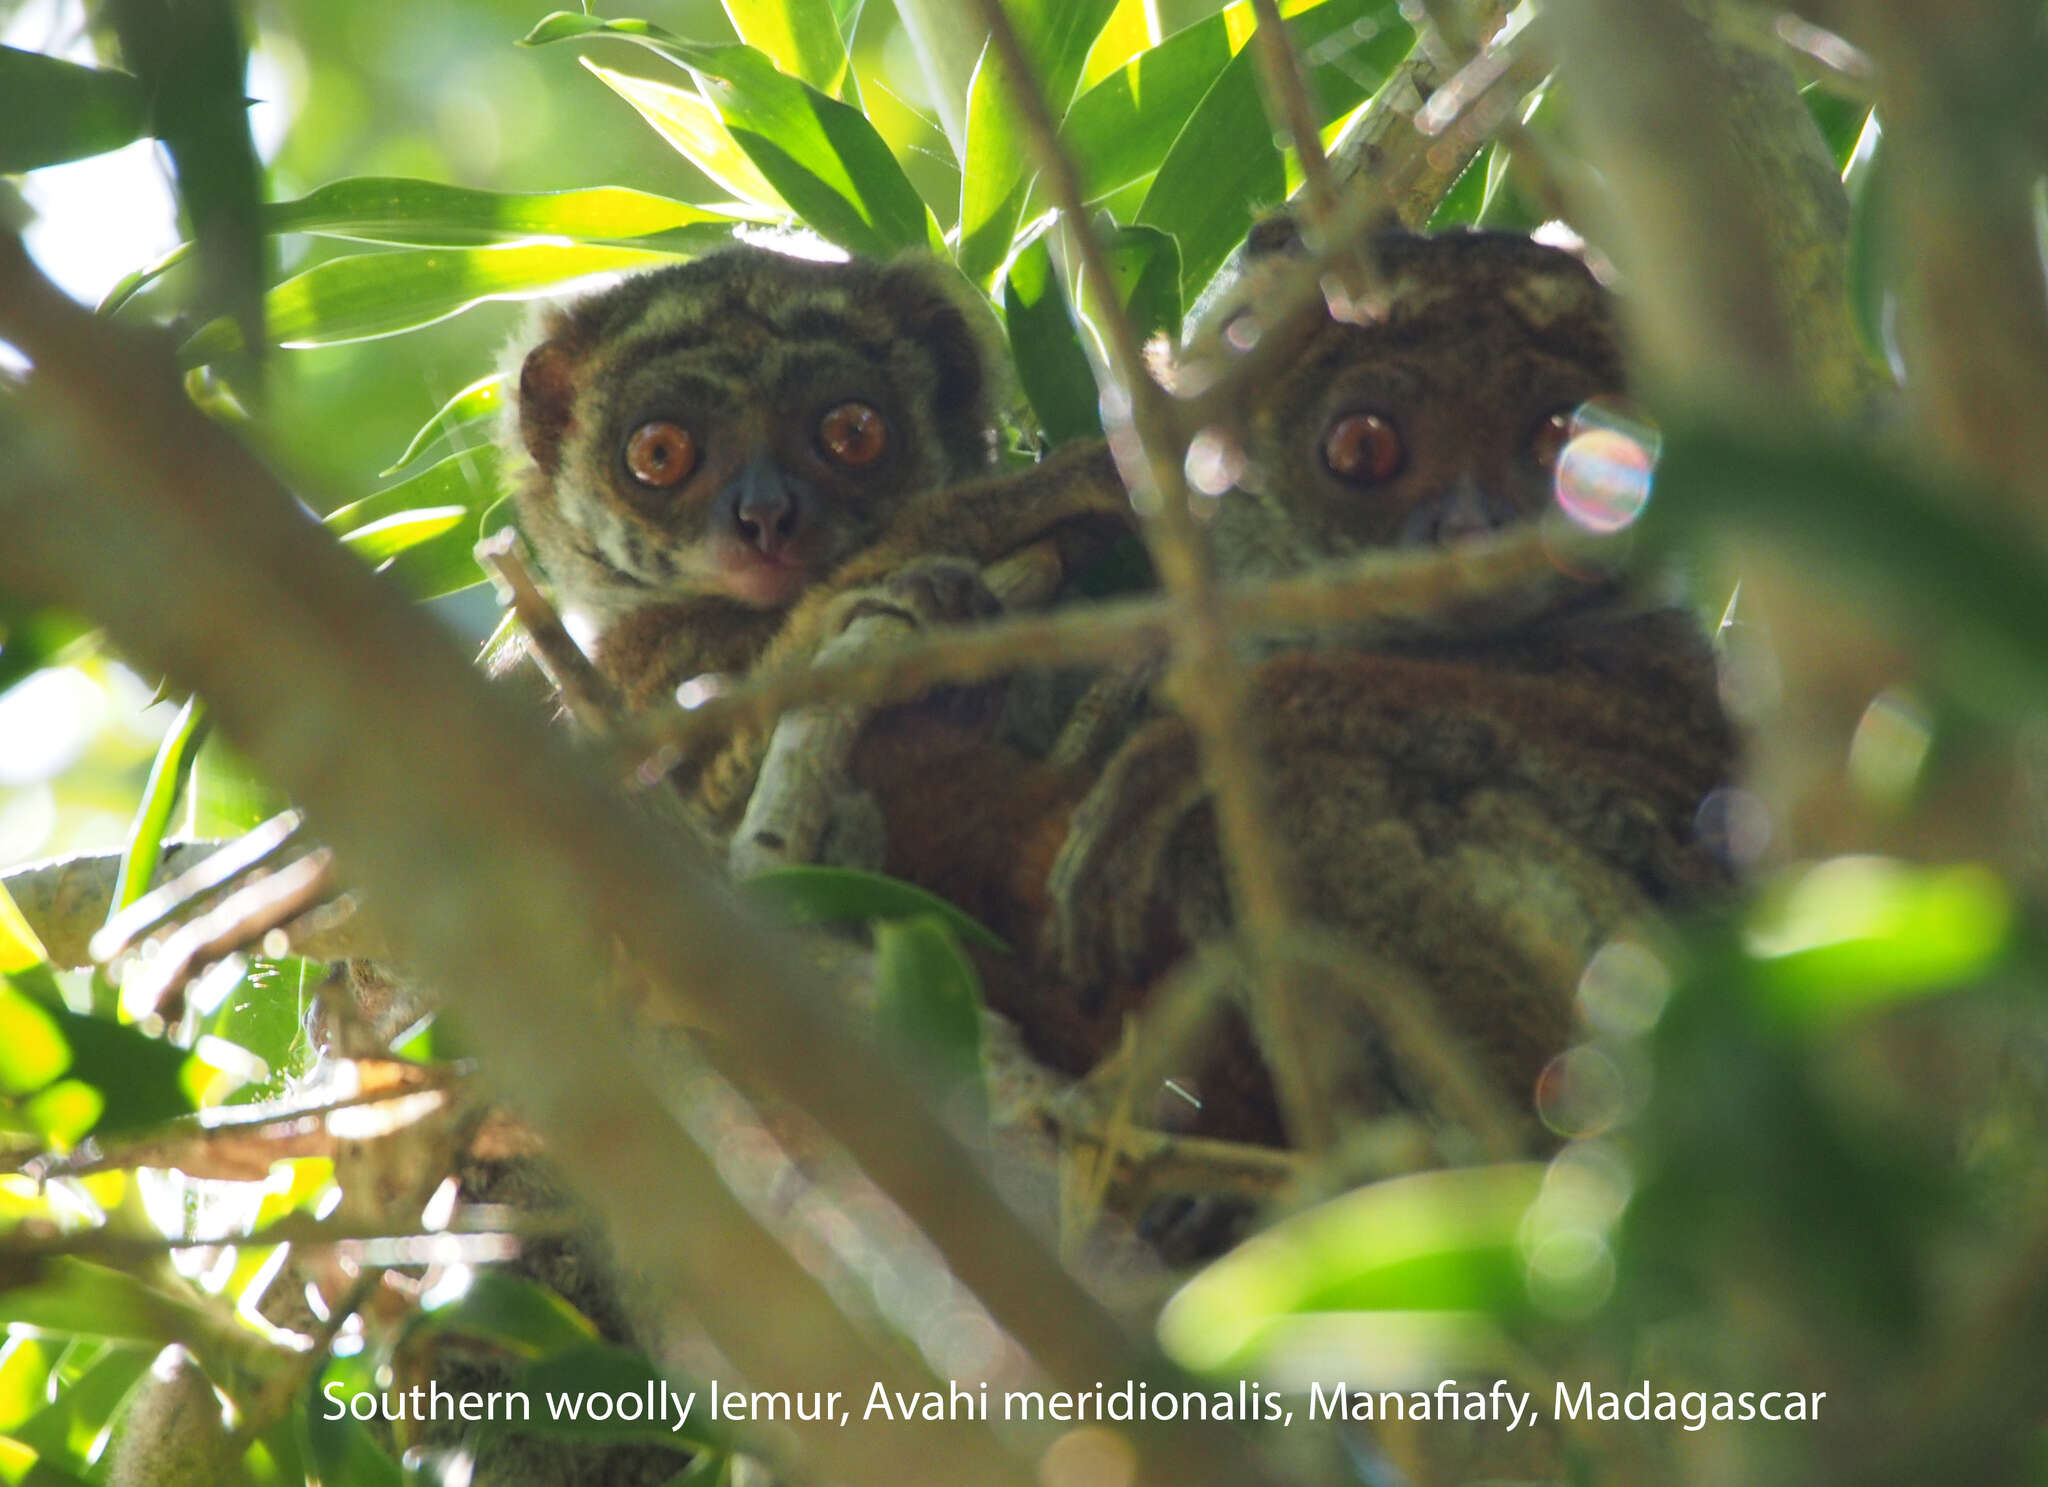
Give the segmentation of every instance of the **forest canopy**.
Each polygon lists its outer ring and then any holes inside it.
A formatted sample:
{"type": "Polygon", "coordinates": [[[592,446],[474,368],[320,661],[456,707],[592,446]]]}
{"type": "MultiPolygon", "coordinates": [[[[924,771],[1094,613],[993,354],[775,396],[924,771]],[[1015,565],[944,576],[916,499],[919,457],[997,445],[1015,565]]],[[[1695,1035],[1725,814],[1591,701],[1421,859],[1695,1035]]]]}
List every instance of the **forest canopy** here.
{"type": "MultiPolygon", "coordinates": [[[[2048,15],[2025,0],[1526,0],[686,0],[618,17],[508,3],[0,0],[0,1478],[34,1483],[590,1481],[1276,1482],[2033,1480],[2044,1450],[2042,756],[2048,545],[2048,15]],[[628,704],[532,556],[520,360],[553,303],[739,245],[823,262],[919,263],[992,362],[987,467],[957,489],[1038,492],[1107,469],[1119,542],[1054,543],[1048,608],[1014,598],[1041,570],[978,561],[1001,617],[848,644],[628,704]],[[1463,1024],[1412,945],[1474,936],[1424,914],[1376,939],[1308,912],[1326,879],[1398,869],[1286,815],[1293,676],[1367,678],[1327,753],[1345,782],[1411,678],[1451,754],[1512,687],[1459,714],[1443,678],[1551,633],[1557,607],[1620,592],[1684,610],[1709,678],[1597,646],[1554,668],[1618,704],[1541,726],[1616,759],[1645,798],[1688,769],[1686,699],[1727,724],[1740,756],[1683,813],[1688,890],[1616,890],[1659,910],[1581,947],[1558,927],[1585,841],[1522,851],[1484,917],[1549,946],[1568,1027],[1533,1078],[1500,1082],[1483,1049],[1507,1002],[1463,1024]],[[1618,322],[1630,394],[1564,410],[1556,510],[1464,540],[1401,543],[1250,586],[1219,581],[1217,544],[1301,347],[1329,326],[1399,321],[1393,231],[1526,234],[1569,253],[1618,322]],[[1215,860],[1214,882],[1161,870],[1185,925],[1220,898],[1231,926],[1084,1014],[1089,1056],[1057,1066],[1030,1008],[1057,993],[1036,937],[895,874],[740,854],[667,786],[729,733],[834,746],[980,726],[973,702],[1065,667],[1122,679],[1126,731],[1014,791],[1130,778],[1178,806],[1104,829],[1103,918],[1151,953],[1162,914],[1123,911],[1128,862],[1215,860]],[[1249,1050],[1270,1132],[1204,1127],[1175,1077],[1217,1018],[1249,1050]],[[421,1424],[420,1401],[450,1387],[605,1403],[606,1417],[421,1424]],[[1362,1112],[1320,1070],[1358,1025],[1384,1100],[1362,1112]],[[958,1393],[1037,1400],[1026,1429],[951,1403],[958,1393]]],[[[1014,875],[1046,824],[1018,810],[948,848],[1014,875]]],[[[1381,420],[1317,445],[1326,467],[1399,461],[1381,420]]],[[[1617,861],[1653,826],[1584,810],[1617,861]]],[[[1414,797],[1449,766],[1434,754],[1393,777],[1414,797]]]]}

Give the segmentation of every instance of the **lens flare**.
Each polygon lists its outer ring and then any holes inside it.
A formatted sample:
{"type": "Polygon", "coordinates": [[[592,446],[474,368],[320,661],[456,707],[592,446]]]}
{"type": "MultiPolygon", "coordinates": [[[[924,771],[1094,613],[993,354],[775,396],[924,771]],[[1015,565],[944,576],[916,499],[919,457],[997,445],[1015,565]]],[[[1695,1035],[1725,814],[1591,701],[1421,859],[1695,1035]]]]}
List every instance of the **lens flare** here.
{"type": "Polygon", "coordinates": [[[1568,441],[1558,458],[1554,474],[1554,488],[1559,506],[1575,524],[1603,536],[1623,530],[1638,518],[1648,503],[1655,464],[1661,450],[1661,434],[1636,405],[1620,397],[1601,397],[1582,404],[1572,416],[1568,441]]]}

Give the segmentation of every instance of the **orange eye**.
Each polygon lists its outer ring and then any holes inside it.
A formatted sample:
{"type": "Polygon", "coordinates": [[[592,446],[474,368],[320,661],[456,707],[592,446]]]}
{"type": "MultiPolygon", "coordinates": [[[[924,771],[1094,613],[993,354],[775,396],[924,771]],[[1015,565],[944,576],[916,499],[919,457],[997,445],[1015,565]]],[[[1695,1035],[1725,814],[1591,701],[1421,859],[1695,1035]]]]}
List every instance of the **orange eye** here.
{"type": "Polygon", "coordinates": [[[679,424],[663,420],[643,425],[631,434],[625,446],[624,459],[628,470],[640,484],[659,489],[672,488],[688,478],[697,465],[697,451],[693,435],[679,424]]]}
{"type": "Polygon", "coordinates": [[[1529,455],[1538,468],[1547,471],[1554,469],[1565,447],[1573,436],[1573,409],[1559,409],[1547,415],[1536,425],[1529,438],[1529,455]]]}
{"type": "Polygon", "coordinates": [[[1323,455],[1328,470],[1343,480],[1360,485],[1379,483],[1391,478],[1405,466],[1407,452],[1401,436],[1390,420],[1373,413],[1351,413],[1335,421],[1324,436],[1323,455]]]}
{"type": "Polygon", "coordinates": [[[886,424],[881,414],[870,405],[850,401],[836,406],[826,413],[819,423],[818,439],[825,452],[839,463],[856,469],[875,463],[885,451],[888,441],[886,424]]]}

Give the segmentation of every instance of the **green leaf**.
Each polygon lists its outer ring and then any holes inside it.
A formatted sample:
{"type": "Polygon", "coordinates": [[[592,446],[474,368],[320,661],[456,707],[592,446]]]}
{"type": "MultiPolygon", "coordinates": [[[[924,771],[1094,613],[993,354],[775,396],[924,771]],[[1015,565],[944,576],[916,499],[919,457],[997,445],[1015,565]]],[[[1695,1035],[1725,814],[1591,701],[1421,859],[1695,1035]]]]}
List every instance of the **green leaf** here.
{"type": "Polygon", "coordinates": [[[537,237],[565,238],[578,242],[649,248],[684,254],[702,252],[730,241],[731,215],[640,191],[614,186],[541,193],[500,193],[406,178],[362,177],[333,182],[300,199],[265,207],[263,224],[270,233],[302,233],[403,246],[464,247],[516,242],[537,237]]]}
{"type": "Polygon", "coordinates": [[[779,195],[815,232],[853,253],[880,258],[912,248],[942,245],[936,223],[879,134],[859,112],[777,69],[768,57],[745,45],[711,46],[686,41],[642,20],[609,20],[558,12],[542,21],[523,43],[536,46],[573,37],[608,36],[640,44],[688,69],[735,141],[779,195]]]}
{"type": "Polygon", "coordinates": [[[404,1473],[378,1445],[365,1424],[347,1412],[357,1397],[379,1395],[371,1354],[364,1352],[345,1357],[331,1355],[327,1364],[309,1383],[294,1417],[303,1431],[302,1450],[321,1482],[340,1487],[405,1487],[404,1473]]]}
{"type": "MultiPolygon", "coordinates": [[[[988,280],[1009,253],[1033,168],[1019,106],[1008,77],[992,49],[985,50],[969,90],[957,258],[963,272],[976,283],[988,280]]],[[[1031,72],[1055,121],[1063,117],[1073,99],[1090,47],[1115,8],[1116,0],[1014,0],[1005,7],[1031,65],[1031,72]]]]}
{"type": "Polygon", "coordinates": [[[876,1024],[881,1034],[932,1076],[944,1105],[954,1109],[963,1093],[969,1108],[958,1112],[977,1125],[987,1121],[987,1098],[982,1082],[982,999],[979,978],[944,921],[934,915],[880,923],[875,926],[876,1024]]]}
{"type": "Polygon", "coordinates": [[[327,515],[324,523],[357,550],[415,531],[420,540],[396,554],[388,571],[415,598],[431,598],[484,581],[472,553],[498,500],[498,450],[488,445],[449,456],[406,480],[327,515]]]}
{"type": "MultiPolygon", "coordinates": [[[[1166,154],[1138,212],[1137,220],[1173,233],[1181,249],[1183,298],[1192,299],[1242,239],[1255,219],[1283,199],[1286,169],[1263,110],[1253,49],[1246,47],[1230,60],[1196,106],[1166,154]]],[[[1327,122],[1371,94],[1412,47],[1414,38],[1393,0],[1329,0],[1290,19],[1287,29],[1301,56],[1327,122]]]]}
{"type": "Polygon", "coordinates": [[[539,1358],[582,1347],[598,1338],[594,1324],[553,1291],[498,1268],[476,1270],[468,1288],[459,1297],[426,1305],[421,1321],[426,1331],[453,1333],[493,1342],[527,1358],[539,1358]]]}
{"type": "Polygon", "coordinates": [[[1782,893],[1766,894],[1746,932],[1747,947],[1758,959],[1744,983],[1782,1025],[1804,1030],[1826,1029],[1853,1015],[1964,987],[1992,973],[2014,950],[2015,913],[2010,891],[1991,870],[1975,865],[1924,868],[1880,857],[1835,858],[1807,869],[1782,893]]]}
{"type": "Polygon", "coordinates": [[[1897,271],[1892,237],[1888,230],[1890,214],[1891,153],[1885,149],[1882,126],[1873,111],[1865,123],[1843,176],[1851,205],[1848,273],[1850,298],[1863,343],[1876,364],[1889,367],[1887,315],[1897,271]]]}
{"type": "Polygon", "coordinates": [[[58,1345],[24,1333],[15,1333],[0,1339],[0,1435],[5,1435],[46,1407],[51,1394],[58,1345]]]}
{"type": "Polygon", "coordinates": [[[108,917],[112,918],[148,890],[160,859],[162,839],[178,800],[187,785],[196,756],[209,728],[203,707],[195,697],[186,701],[160,744],[124,848],[108,917]]]}
{"type": "Polygon", "coordinates": [[[91,1460],[94,1448],[134,1384],[149,1370],[154,1355],[145,1349],[111,1348],[100,1355],[29,1420],[7,1434],[45,1456],[85,1463],[91,1460]]]}
{"type": "Polygon", "coordinates": [[[1847,167],[1865,124],[1873,112],[1868,101],[1847,98],[1818,84],[1810,84],[1801,90],[1801,95],[1839,170],[1847,167]]]}
{"type": "MultiPolygon", "coordinates": [[[[1091,364],[1070,314],[1068,296],[1059,291],[1045,237],[1041,235],[1013,259],[1003,289],[1006,323],[1021,383],[1052,443],[1101,434],[1096,386],[1091,364]]],[[[1149,227],[1123,227],[1112,233],[1106,252],[1118,300],[1140,338],[1177,333],[1182,317],[1178,247],[1170,236],[1149,227]]]]}
{"type": "Polygon", "coordinates": [[[10,980],[0,984],[0,1096],[21,1096],[35,1092],[62,1076],[71,1067],[71,1049],[53,1013],[13,987],[10,980]]]}
{"type": "Polygon", "coordinates": [[[740,892],[760,906],[799,925],[840,924],[931,916],[939,919],[964,942],[997,951],[1008,951],[1006,943],[957,907],[912,884],[879,874],[819,866],[795,866],[758,874],[740,885],[740,892]]]}
{"type": "Polygon", "coordinates": [[[452,397],[416,434],[400,457],[389,467],[380,472],[380,478],[389,478],[413,462],[427,449],[458,428],[496,417],[503,406],[505,387],[504,375],[492,373],[471,384],[452,397]]]}
{"type": "Polygon", "coordinates": [[[62,1470],[39,1458],[32,1448],[0,1435],[0,1481],[11,1487],[94,1487],[88,1479],[62,1470]]]}
{"type": "Polygon", "coordinates": [[[1054,445],[1101,434],[1097,386],[1090,362],[1079,340],[1044,237],[1040,235],[1011,261],[1003,286],[1005,324],[1020,383],[1046,436],[1054,445]]]}
{"type": "MultiPolygon", "coordinates": [[[[278,285],[266,298],[269,332],[285,347],[325,346],[392,335],[430,325],[487,300],[533,298],[594,275],[649,268],[675,261],[675,255],[642,249],[604,246],[526,244],[466,249],[403,250],[348,256],[323,263],[278,285]]],[[[181,362],[188,367],[206,364],[239,349],[240,335],[232,323],[217,320],[198,331],[181,349],[181,362]]]]}
{"type": "Polygon", "coordinates": [[[15,48],[0,46],[0,96],[8,100],[6,126],[0,130],[0,175],[15,174],[116,149],[149,133],[148,96],[137,78],[125,72],[97,69],[15,48]]]}
{"type": "Polygon", "coordinates": [[[849,53],[829,0],[724,0],[724,10],[742,41],[767,55],[781,70],[824,93],[837,95],[848,70],[849,53]]]}
{"type": "Polygon", "coordinates": [[[55,1257],[36,1265],[32,1281],[0,1288],[0,1324],[21,1326],[54,1336],[98,1338],[158,1348],[181,1337],[202,1334],[207,1321],[196,1306],[161,1293],[123,1271],[69,1257],[55,1257]]]}
{"type": "MultiPolygon", "coordinates": [[[[184,1081],[191,1054],[130,1026],[74,1012],[26,994],[21,974],[12,972],[0,982],[0,1042],[9,1048],[0,1058],[0,1077],[8,1093],[36,1097],[59,1078],[97,1091],[102,1104],[90,1129],[106,1136],[139,1129],[194,1109],[184,1081]],[[59,1065],[51,1057],[57,1046],[68,1056],[59,1065]]],[[[66,1091],[51,1115],[67,1117],[78,1107],[66,1091]]]]}
{"type": "Polygon", "coordinates": [[[607,1344],[590,1343],[529,1364],[517,1375],[514,1386],[532,1399],[533,1419],[505,1427],[523,1434],[553,1438],[616,1441],[642,1441],[688,1450],[731,1448],[727,1434],[710,1421],[710,1405],[702,1388],[677,1388],[639,1354],[607,1344]],[[586,1405],[594,1394],[656,1402],[652,1418],[621,1420],[615,1407],[607,1419],[591,1419],[586,1405]],[[686,1427],[672,1431],[675,1394],[694,1399],[686,1427]],[[665,1422],[661,1412],[665,1400],[669,1411],[665,1422]],[[550,1409],[551,1397],[560,1407],[550,1409]]]}
{"type": "Polygon", "coordinates": [[[1219,14],[1177,32],[1093,86],[1076,101],[1061,125],[1060,136],[1082,174],[1086,198],[1091,204],[1132,183],[1150,179],[1192,113],[1232,58],[1233,46],[1226,18],[1219,14]]]}
{"type": "Polygon", "coordinates": [[[1519,1309],[1527,1293],[1518,1241],[1523,1221],[1543,1182],[1546,1166],[1534,1163],[1434,1171],[1372,1184],[1285,1220],[1202,1271],[1169,1302],[1158,1323],[1160,1342],[1181,1364],[1202,1373],[1246,1366],[1277,1325],[1298,1314],[1335,1311],[1495,1312],[1519,1309]]]}
{"type": "Polygon", "coordinates": [[[443,506],[404,511],[356,528],[340,538],[343,544],[374,565],[381,565],[397,555],[460,525],[470,513],[463,506],[443,506]]]}
{"type": "Polygon", "coordinates": [[[778,213],[787,209],[780,196],[738,145],[711,105],[692,89],[605,68],[585,56],[580,63],[628,103],[666,141],[722,189],[741,202],[778,213]]]}
{"type": "Polygon", "coordinates": [[[5,691],[49,662],[60,652],[91,632],[91,627],[58,611],[19,608],[0,594],[0,693],[5,691]]]}
{"type": "Polygon", "coordinates": [[[1496,143],[1481,149],[1438,204],[1427,225],[1432,233],[1477,224],[1486,199],[1493,161],[1503,148],[1496,143]]]}
{"type": "Polygon", "coordinates": [[[1880,583],[1891,621],[1942,656],[1924,672],[1951,695],[1997,718],[2030,717],[2048,702],[2048,604],[2032,542],[1968,514],[1996,509],[1996,502],[1932,490],[1915,479],[1906,462],[1867,451],[1820,430],[1761,434],[1748,427],[1669,426],[1641,527],[1645,539],[1703,544],[1724,539],[1732,529],[1766,533],[1780,548],[1802,552],[1819,570],[1880,583]]]}

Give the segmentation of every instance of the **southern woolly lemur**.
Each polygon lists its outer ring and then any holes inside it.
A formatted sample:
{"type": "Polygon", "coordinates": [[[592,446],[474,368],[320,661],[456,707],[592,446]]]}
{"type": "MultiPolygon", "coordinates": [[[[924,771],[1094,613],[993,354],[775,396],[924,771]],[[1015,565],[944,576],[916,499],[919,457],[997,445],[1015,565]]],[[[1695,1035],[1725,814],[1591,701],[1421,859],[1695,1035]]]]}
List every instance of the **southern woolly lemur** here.
{"type": "MultiPolygon", "coordinates": [[[[506,430],[518,510],[571,627],[632,708],[645,707],[701,673],[742,674],[771,655],[802,661],[828,629],[832,597],[887,580],[912,611],[973,608],[935,558],[984,563],[1051,536],[1072,564],[1130,525],[1127,498],[1099,447],[1067,453],[1016,477],[993,474],[992,367],[956,276],[934,260],[819,263],[755,248],[738,248],[634,279],[547,315],[540,341],[524,354],[506,430]]],[[[679,782],[724,827],[744,802],[763,740],[749,735],[682,764],[679,782]]]]}
{"type": "MultiPolygon", "coordinates": [[[[1294,650],[1257,666],[1250,703],[1263,729],[1275,836],[1289,848],[1302,910],[1411,975],[1505,1094],[1526,1110],[1540,1069],[1568,1040],[1575,980],[1594,948],[1629,923],[1708,891],[1723,872],[1694,830],[1700,802],[1732,772],[1732,736],[1719,708],[1713,657],[1691,616],[1613,595],[1506,636],[1458,635],[1368,652],[1332,645],[1294,650]]],[[[1273,576],[1367,549],[1449,542],[1543,512],[1578,404],[1624,387],[1610,297],[1575,257],[1514,235],[1375,236],[1370,302],[1322,322],[1251,408],[1244,427],[1245,472],[1210,524],[1215,562],[1232,576],[1273,576]]],[[[1078,998],[1041,1038],[1107,1052],[1116,1021],[1188,947],[1228,930],[1228,890],[1193,739],[1182,720],[1163,716],[1127,739],[1076,810],[1052,871],[1048,952],[1078,998]]],[[[1343,995],[1313,1009],[1325,1084],[1364,1112],[1422,1097],[1343,995]]],[[[1277,1135],[1266,1100],[1227,1097],[1201,1124],[1241,1135],[1277,1135]]],[[[1209,334],[1227,336],[1235,314],[1255,312],[1273,258],[1249,263],[1243,288],[1209,334]]],[[[1239,1096],[1257,1084],[1227,1058],[1210,1082],[1239,1096]]]]}

